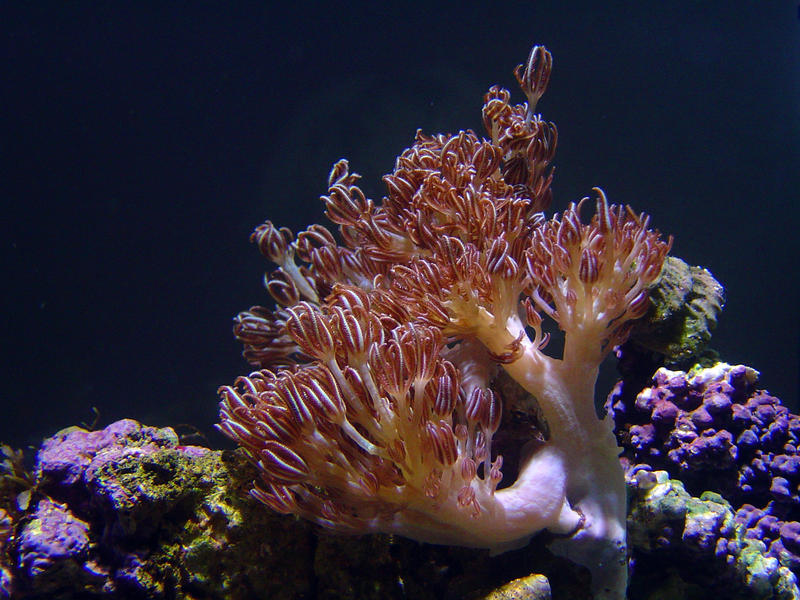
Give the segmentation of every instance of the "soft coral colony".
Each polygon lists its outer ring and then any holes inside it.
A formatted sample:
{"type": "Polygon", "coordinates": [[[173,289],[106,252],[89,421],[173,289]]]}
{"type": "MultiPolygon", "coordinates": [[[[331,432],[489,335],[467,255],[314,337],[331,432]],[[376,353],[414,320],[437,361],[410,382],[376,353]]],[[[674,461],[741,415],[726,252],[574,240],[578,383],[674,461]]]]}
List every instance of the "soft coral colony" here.
{"type": "Polygon", "coordinates": [[[648,216],[608,203],[602,191],[596,190],[595,211],[588,223],[581,217],[587,198],[548,220],[543,214],[551,202],[552,161],[557,141],[556,127],[534,112],[549,80],[553,58],[539,45],[514,72],[528,102],[512,106],[509,92],[496,86],[487,92],[482,114],[488,140],[466,130],[453,135],[416,135],[413,145],[398,156],[393,173],[383,177],[389,193],[379,203],[365,197],[344,159],[333,166],[325,202],[328,218],[338,226],[341,245],[327,228],[315,224],[296,235],[267,221],[252,234],[261,252],[279,267],[265,278],[276,308],[255,307],[238,315],[234,332],[245,345],[245,357],[260,369],[221,389],[221,430],[242,446],[261,474],[251,490],[254,497],[278,512],[296,514],[333,529],[356,532],[389,532],[428,542],[503,550],[521,546],[542,529],[561,535],[552,548],[591,569],[596,597],[622,598],[626,582],[625,485],[611,424],[595,411],[594,388],[599,364],[612,348],[625,340],[632,322],[647,311],[649,285],[657,278],[671,243],[648,228],[648,216]],[[541,411],[547,430],[526,443],[512,469],[505,465],[495,440],[511,411],[541,411]],[[545,318],[555,322],[564,335],[561,357],[548,355],[545,318]],[[523,393],[508,393],[496,383],[502,368],[523,393]]]}

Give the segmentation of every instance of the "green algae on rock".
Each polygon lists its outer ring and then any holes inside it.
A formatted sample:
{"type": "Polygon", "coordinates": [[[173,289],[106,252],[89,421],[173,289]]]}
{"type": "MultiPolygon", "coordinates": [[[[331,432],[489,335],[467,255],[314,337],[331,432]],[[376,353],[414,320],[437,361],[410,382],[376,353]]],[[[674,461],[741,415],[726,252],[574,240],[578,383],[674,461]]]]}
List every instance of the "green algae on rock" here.
{"type": "Polygon", "coordinates": [[[724,289],[707,269],[697,266],[690,266],[680,259],[671,256],[666,259],[659,278],[652,284],[650,291],[651,307],[646,316],[636,323],[631,333],[631,340],[644,348],[662,354],[667,365],[683,364],[701,356],[709,341],[725,302],[724,289]]]}

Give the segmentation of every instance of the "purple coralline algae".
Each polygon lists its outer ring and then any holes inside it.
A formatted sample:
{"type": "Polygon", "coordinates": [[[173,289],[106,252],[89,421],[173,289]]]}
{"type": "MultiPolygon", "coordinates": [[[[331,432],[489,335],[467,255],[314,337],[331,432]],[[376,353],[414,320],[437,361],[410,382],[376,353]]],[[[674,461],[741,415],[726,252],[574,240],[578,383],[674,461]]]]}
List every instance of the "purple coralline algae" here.
{"type": "Polygon", "coordinates": [[[680,481],[670,478],[666,471],[653,471],[646,464],[629,468],[626,475],[630,492],[628,531],[630,545],[633,550],[631,560],[632,574],[629,591],[630,598],[707,598],[711,589],[718,596],[730,600],[796,600],[799,596],[796,574],[778,559],[768,554],[765,542],[748,536],[750,532],[740,525],[732,507],[723,497],[714,492],[704,492],[698,497],[691,496],[680,481]]]}
{"type": "Polygon", "coordinates": [[[47,578],[53,580],[68,578],[83,577],[83,566],[89,556],[89,524],[73,515],[65,505],[44,498],[38,503],[30,521],[22,531],[18,545],[19,565],[33,578],[47,578]]]}
{"type": "MultiPolygon", "coordinates": [[[[735,512],[733,522],[742,532],[742,537],[764,545],[764,555],[800,574],[800,456],[796,453],[800,434],[800,417],[789,413],[779,400],[756,388],[758,373],[750,367],[718,363],[710,368],[696,368],[688,372],[674,371],[662,368],[655,373],[650,385],[637,393],[629,390],[624,382],[619,383],[608,399],[607,407],[614,419],[617,437],[624,450],[623,460],[630,465],[644,463],[655,469],[667,471],[673,478],[680,479],[691,494],[697,496],[708,491],[718,493],[728,501],[735,512]]],[[[736,543],[729,548],[722,541],[716,552],[739,551],[736,543]]]]}
{"type": "Polygon", "coordinates": [[[271,531],[262,511],[249,511],[257,506],[240,491],[244,484],[234,473],[245,465],[243,461],[226,462],[221,453],[200,447],[182,446],[173,429],[147,427],[131,420],[121,420],[98,432],[69,427],[44,442],[38,454],[29,510],[16,522],[6,570],[9,575],[5,596],[15,598],[185,598],[192,597],[219,598],[282,597],[274,592],[282,585],[300,596],[308,584],[303,582],[304,572],[292,575],[280,559],[271,563],[284,579],[279,585],[272,579],[276,573],[259,573],[265,545],[258,534],[271,531]],[[253,530],[241,527],[245,520],[252,522],[253,530]]]}

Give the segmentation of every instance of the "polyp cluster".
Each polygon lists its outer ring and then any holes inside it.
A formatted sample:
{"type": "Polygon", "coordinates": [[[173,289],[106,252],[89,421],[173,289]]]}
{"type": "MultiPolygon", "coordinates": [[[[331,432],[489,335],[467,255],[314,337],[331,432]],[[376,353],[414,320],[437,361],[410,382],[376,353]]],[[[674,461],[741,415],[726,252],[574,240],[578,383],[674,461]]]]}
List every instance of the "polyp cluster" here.
{"type": "Polygon", "coordinates": [[[250,362],[261,369],[221,390],[221,431],[239,443],[261,472],[252,495],[276,511],[297,514],[333,529],[359,532],[390,532],[429,542],[505,550],[522,545],[543,528],[565,536],[553,548],[590,568],[598,597],[620,598],[625,588],[625,487],[612,427],[595,413],[594,387],[598,366],[607,352],[625,339],[632,321],[644,314],[648,305],[648,285],[657,278],[671,243],[649,229],[647,216],[608,203],[602,191],[596,190],[595,214],[587,224],[580,218],[586,199],[547,221],[542,212],[549,206],[556,128],[533,111],[549,80],[553,58],[541,46],[514,72],[528,102],[511,106],[509,92],[495,86],[485,96],[483,118],[489,140],[465,130],[453,135],[417,136],[384,180],[389,192],[379,203],[365,197],[344,159],[333,166],[325,202],[328,218],[337,225],[341,244],[328,229],[316,224],[296,235],[267,221],[252,234],[262,253],[279,267],[265,278],[276,308],[255,307],[237,317],[235,331],[250,362]],[[540,410],[547,424],[545,440],[526,444],[517,469],[507,470],[492,441],[509,414],[512,395],[515,411],[540,410]],[[562,356],[546,355],[545,317],[555,322],[565,336],[562,356]],[[494,379],[502,367],[525,393],[502,396],[494,379]]]}

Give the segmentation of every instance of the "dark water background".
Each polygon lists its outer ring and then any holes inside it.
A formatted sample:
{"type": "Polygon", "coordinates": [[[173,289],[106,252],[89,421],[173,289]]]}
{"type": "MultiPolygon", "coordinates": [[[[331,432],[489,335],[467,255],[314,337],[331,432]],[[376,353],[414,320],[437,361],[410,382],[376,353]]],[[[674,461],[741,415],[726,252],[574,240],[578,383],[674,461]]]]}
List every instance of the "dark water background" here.
{"type": "Polygon", "coordinates": [[[230,331],[231,318],[240,310],[269,300],[259,281],[265,265],[247,239],[252,228],[267,217],[296,231],[323,218],[319,201],[332,162],[347,156],[373,198],[383,194],[379,180],[420,127],[428,133],[480,127],[481,95],[495,82],[515,90],[512,70],[534,43],[545,43],[556,58],[550,89],[538,108],[560,128],[554,208],[559,209],[602,185],[611,200],[650,212],[654,225],[675,237],[674,254],[709,268],[728,289],[728,302],[713,344],[729,362],[746,362],[762,372],[762,385],[798,409],[797,237],[800,194],[800,32],[796,2],[663,3],[587,3],[533,2],[522,8],[487,2],[473,8],[461,3],[368,3],[324,8],[300,2],[277,9],[258,4],[62,3],[2,4],[0,8],[2,67],[0,173],[2,185],[0,439],[20,447],[69,424],[92,421],[91,407],[98,407],[102,425],[126,415],[156,425],[189,423],[208,433],[216,417],[216,387],[249,370],[230,331]]]}

